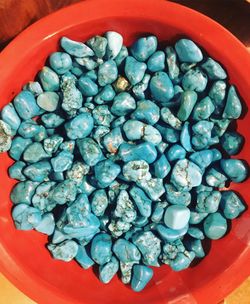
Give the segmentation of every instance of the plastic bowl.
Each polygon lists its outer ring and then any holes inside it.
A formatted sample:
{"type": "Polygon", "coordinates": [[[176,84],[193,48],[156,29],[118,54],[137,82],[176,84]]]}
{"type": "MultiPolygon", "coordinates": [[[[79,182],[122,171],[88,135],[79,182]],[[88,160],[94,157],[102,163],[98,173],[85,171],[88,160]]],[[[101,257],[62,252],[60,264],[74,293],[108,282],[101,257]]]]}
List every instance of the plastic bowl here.
{"type": "MultiPolygon", "coordinates": [[[[233,221],[231,229],[227,236],[218,241],[213,241],[207,257],[197,265],[178,273],[173,272],[167,265],[155,270],[154,278],[143,292],[135,293],[116,278],[108,285],[101,284],[91,269],[86,271],[82,269],[74,262],[67,263],[53,260],[45,246],[47,237],[33,231],[29,232],[15,230],[11,217],[11,205],[9,194],[14,182],[8,178],[7,169],[12,162],[5,152],[0,157],[0,269],[5,276],[24,292],[39,303],[74,304],[80,303],[91,304],[97,303],[108,304],[183,303],[187,304],[198,303],[218,303],[250,274],[250,209],[239,218],[233,221]]],[[[0,99],[1,107],[9,102],[27,81],[32,80],[38,71],[44,64],[47,56],[58,48],[58,39],[64,34],[74,39],[84,40],[96,34],[101,34],[108,30],[115,30],[123,34],[127,45],[142,34],[152,33],[158,36],[161,42],[165,43],[186,35],[199,44],[214,58],[223,64],[228,71],[230,83],[235,84],[246,104],[250,103],[250,85],[249,81],[250,59],[245,47],[225,29],[210,19],[188,8],[161,0],[116,0],[110,1],[98,0],[89,0],[63,9],[39,21],[20,34],[0,55],[0,99]]],[[[250,130],[249,132],[250,112],[238,122],[238,129],[245,137],[246,143],[239,157],[250,161],[250,130]]],[[[246,202],[250,202],[250,178],[245,183],[235,184],[230,187],[239,192],[246,202]]]]}

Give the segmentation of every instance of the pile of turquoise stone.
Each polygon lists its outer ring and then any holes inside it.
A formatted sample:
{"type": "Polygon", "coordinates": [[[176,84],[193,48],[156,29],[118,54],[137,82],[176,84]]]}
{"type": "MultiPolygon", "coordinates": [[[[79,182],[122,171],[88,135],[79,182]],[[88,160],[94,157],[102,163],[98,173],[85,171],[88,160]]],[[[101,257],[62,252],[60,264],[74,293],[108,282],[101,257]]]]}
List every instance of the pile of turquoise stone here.
{"type": "Polygon", "coordinates": [[[34,229],[49,236],[47,247],[53,258],[68,262],[74,259],[84,270],[94,265],[99,268],[99,280],[108,284],[117,272],[124,284],[131,283],[133,291],[141,291],[154,275],[151,266],[158,267],[166,263],[175,271],[184,270],[196,258],[200,259],[205,256],[203,239],[217,240],[226,234],[230,220],[237,218],[246,208],[239,195],[228,188],[231,182],[239,183],[247,179],[248,171],[246,162],[230,157],[239,153],[244,143],[244,138],[234,128],[236,120],[242,115],[242,104],[234,86],[229,84],[226,71],[217,61],[211,58],[189,39],[179,39],[173,46],[159,47],[156,36],[141,37],[128,48],[123,45],[123,38],[119,33],[110,31],[103,36],[96,36],[83,43],[64,37],[60,40],[61,51],[52,53],[34,81],[27,83],[13,101],[2,109],[0,124],[0,151],[8,151],[15,162],[9,169],[10,177],[19,181],[10,193],[13,204],[12,216],[17,229],[26,230],[34,229]]]}

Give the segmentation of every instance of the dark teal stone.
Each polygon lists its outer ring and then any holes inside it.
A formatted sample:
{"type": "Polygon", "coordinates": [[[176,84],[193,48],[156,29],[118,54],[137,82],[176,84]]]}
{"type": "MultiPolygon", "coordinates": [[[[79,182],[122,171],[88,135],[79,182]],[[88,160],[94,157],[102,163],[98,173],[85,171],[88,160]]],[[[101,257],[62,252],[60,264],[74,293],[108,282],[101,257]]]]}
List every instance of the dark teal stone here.
{"type": "Polygon", "coordinates": [[[98,35],[89,39],[86,43],[94,52],[97,57],[99,58],[103,58],[106,52],[107,44],[108,43],[106,38],[101,36],[98,36],[98,35]]]}
{"type": "Polygon", "coordinates": [[[227,223],[226,219],[219,213],[217,212],[215,213],[209,214],[206,218],[203,223],[203,226],[204,232],[207,238],[214,240],[220,239],[221,238],[226,234],[227,230],[227,223]]]}
{"type": "Polygon", "coordinates": [[[224,81],[219,80],[214,82],[209,92],[209,96],[214,104],[215,108],[214,114],[217,115],[221,115],[224,109],[225,105],[225,99],[226,95],[227,85],[224,81]]]}
{"type": "Polygon", "coordinates": [[[184,159],[186,156],[186,151],[181,145],[175,144],[173,145],[168,149],[167,153],[167,157],[170,162],[175,161],[180,159],[184,159]]]}
{"type": "Polygon", "coordinates": [[[241,115],[242,109],[242,105],[239,97],[234,86],[230,86],[227,97],[227,99],[223,114],[223,118],[236,119],[238,119],[241,115]]]}
{"type": "Polygon", "coordinates": [[[181,131],[180,138],[180,142],[184,149],[188,152],[192,152],[193,150],[191,143],[191,138],[190,123],[187,121],[186,121],[183,126],[181,131]]]}
{"type": "Polygon", "coordinates": [[[181,96],[181,102],[177,116],[181,121],[186,121],[189,117],[196,103],[198,97],[195,91],[184,91],[181,96]]]}
{"type": "Polygon", "coordinates": [[[220,209],[222,210],[224,217],[231,220],[238,217],[246,208],[242,200],[235,192],[231,191],[222,191],[221,194],[222,194],[220,204],[220,209]]]}
{"type": "Polygon", "coordinates": [[[127,56],[129,57],[126,57],[125,66],[125,74],[127,78],[132,85],[136,85],[138,83],[143,79],[147,66],[145,63],[137,61],[136,59],[131,56],[127,56]]]}
{"type": "Polygon", "coordinates": [[[103,88],[94,98],[95,103],[99,104],[103,104],[109,101],[113,100],[113,99],[115,96],[115,92],[112,86],[113,85],[107,85],[103,87],[103,88]]]}
{"type": "Polygon", "coordinates": [[[235,131],[227,131],[229,132],[225,132],[221,138],[221,144],[224,150],[230,155],[235,155],[239,153],[243,146],[244,140],[243,136],[237,132],[235,131]]]}
{"type": "Polygon", "coordinates": [[[27,139],[20,136],[15,136],[17,137],[13,138],[9,152],[9,154],[12,158],[16,160],[20,160],[21,157],[24,151],[32,142],[32,140],[28,138],[27,139]]]}
{"type": "Polygon", "coordinates": [[[148,70],[151,72],[158,72],[164,69],[165,67],[165,55],[163,51],[157,51],[151,55],[148,60],[147,63],[148,70]]]}
{"type": "Polygon", "coordinates": [[[220,161],[220,165],[222,169],[229,179],[233,181],[234,182],[238,183],[243,181],[247,178],[248,174],[248,167],[246,163],[240,160],[236,159],[223,159],[220,161]]]}

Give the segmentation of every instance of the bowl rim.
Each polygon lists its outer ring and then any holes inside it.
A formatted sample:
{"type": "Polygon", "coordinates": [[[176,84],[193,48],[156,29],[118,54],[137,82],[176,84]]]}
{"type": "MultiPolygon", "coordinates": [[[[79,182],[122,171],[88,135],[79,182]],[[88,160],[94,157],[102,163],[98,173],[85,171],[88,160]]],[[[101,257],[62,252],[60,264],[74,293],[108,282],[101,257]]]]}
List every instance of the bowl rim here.
{"type": "MultiPolygon", "coordinates": [[[[250,80],[246,78],[247,73],[250,69],[250,56],[245,46],[232,34],[218,23],[206,16],[196,11],[176,3],[160,0],[147,0],[146,9],[144,0],[86,0],[61,9],[39,20],[27,28],[11,41],[0,54],[0,61],[5,63],[0,69],[2,83],[9,80],[14,71],[15,65],[13,58],[20,53],[19,61],[27,55],[29,50],[26,46],[37,42],[41,42],[59,33],[62,29],[66,29],[78,24],[81,20],[92,21],[102,17],[111,17],[116,13],[130,18],[132,11],[127,8],[136,6],[144,8],[133,13],[135,17],[142,16],[150,16],[150,10],[155,10],[160,11],[167,7],[177,11],[183,16],[190,14],[192,19],[196,24],[201,18],[205,25],[215,33],[223,36],[223,42],[226,48],[230,48],[234,44],[236,51],[236,55],[241,57],[246,63],[241,75],[242,79],[246,79],[246,83],[250,84],[250,80]],[[98,2],[98,7],[94,12],[92,10],[98,2]],[[106,6],[103,10],[103,5],[106,6]]],[[[30,297],[39,303],[47,303],[48,299],[56,303],[65,304],[70,303],[70,299],[62,298],[55,290],[51,290],[44,281],[36,282],[16,262],[14,257],[8,250],[2,241],[0,236],[0,271],[5,276],[18,288],[30,297]]],[[[227,269],[226,273],[221,274],[220,276],[202,287],[202,292],[208,294],[211,289],[211,285],[215,286],[224,279],[231,276],[231,281],[225,288],[220,290],[218,296],[218,301],[223,299],[230,292],[242,282],[250,273],[250,269],[245,265],[249,265],[250,255],[250,246],[248,246],[237,261],[227,269]],[[241,272],[236,270],[241,268],[241,272]]],[[[163,16],[158,17],[163,19],[163,16]]]]}

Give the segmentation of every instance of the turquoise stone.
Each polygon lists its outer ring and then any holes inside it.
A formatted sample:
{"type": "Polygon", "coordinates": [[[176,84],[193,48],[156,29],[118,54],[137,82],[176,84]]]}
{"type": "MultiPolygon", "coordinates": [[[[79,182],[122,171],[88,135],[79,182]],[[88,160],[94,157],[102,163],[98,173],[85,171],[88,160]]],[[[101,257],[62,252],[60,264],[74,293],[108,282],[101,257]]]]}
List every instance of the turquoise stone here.
{"type": "Polygon", "coordinates": [[[143,78],[139,83],[132,87],[132,91],[135,96],[138,100],[142,100],[145,99],[145,91],[147,90],[151,76],[150,74],[145,74],[143,78]]]}
{"type": "Polygon", "coordinates": [[[140,38],[136,41],[133,44],[130,48],[130,50],[133,56],[139,61],[146,61],[157,49],[158,41],[157,43],[157,38],[154,36],[147,36],[149,37],[144,37],[140,38]]]}
{"type": "Polygon", "coordinates": [[[86,43],[94,52],[97,57],[99,58],[103,58],[106,52],[106,50],[108,42],[106,38],[101,36],[98,36],[98,35],[89,39],[86,43]]]}
{"type": "Polygon", "coordinates": [[[74,182],[70,180],[66,180],[57,184],[53,190],[52,195],[52,199],[56,204],[63,205],[68,202],[72,202],[75,201],[77,192],[77,188],[74,182]]]}
{"type": "Polygon", "coordinates": [[[225,71],[219,63],[213,59],[209,57],[205,62],[201,65],[202,67],[206,72],[208,76],[211,80],[223,80],[227,78],[227,75],[225,71]]]}
{"type": "Polygon", "coordinates": [[[151,200],[156,201],[163,195],[165,191],[163,185],[163,180],[158,178],[152,178],[148,180],[143,180],[137,181],[137,185],[145,191],[148,196],[151,200]]]}
{"type": "Polygon", "coordinates": [[[202,230],[201,230],[197,227],[191,226],[190,228],[189,226],[187,233],[192,237],[196,239],[203,240],[205,238],[203,233],[202,230]]]}
{"type": "Polygon", "coordinates": [[[145,63],[137,61],[136,59],[131,56],[127,56],[125,62],[125,67],[124,71],[127,78],[132,85],[136,85],[138,83],[143,79],[147,66],[145,63]]]}
{"type": "Polygon", "coordinates": [[[92,195],[91,202],[91,208],[93,213],[98,217],[103,216],[105,211],[108,206],[109,203],[107,195],[104,189],[99,189],[95,191],[94,191],[92,195]]]}
{"type": "Polygon", "coordinates": [[[12,103],[10,103],[3,107],[0,113],[1,114],[1,118],[4,122],[10,126],[12,135],[15,135],[21,123],[21,121],[12,103]]]}
{"type": "Polygon", "coordinates": [[[132,181],[136,182],[145,179],[149,179],[151,178],[151,174],[149,172],[149,167],[148,163],[143,160],[134,160],[136,161],[131,161],[125,164],[124,165],[122,171],[124,178],[128,181],[132,181]]]}
{"type": "Polygon", "coordinates": [[[19,135],[20,135],[24,138],[32,138],[36,136],[40,131],[41,130],[41,126],[37,124],[34,120],[30,119],[23,121],[20,125],[20,126],[18,130],[19,135]]]}
{"type": "Polygon", "coordinates": [[[176,42],[175,47],[179,60],[182,62],[194,63],[202,61],[203,57],[202,53],[200,49],[192,40],[186,39],[180,39],[180,40],[176,42]]]}
{"type": "Polygon", "coordinates": [[[75,145],[75,141],[73,140],[68,140],[70,141],[65,141],[60,144],[59,149],[62,151],[66,151],[72,153],[74,152],[75,145]]]}
{"type": "Polygon", "coordinates": [[[101,148],[103,148],[102,141],[103,143],[103,139],[106,134],[110,133],[110,128],[105,126],[98,126],[94,128],[92,134],[94,135],[92,136],[94,140],[98,143],[101,148]]]}
{"type": "Polygon", "coordinates": [[[93,56],[94,54],[94,52],[88,46],[83,43],[72,40],[66,37],[62,37],[60,41],[61,47],[69,54],[76,57],[82,57],[93,56]]]}
{"type": "Polygon", "coordinates": [[[11,178],[14,179],[21,181],[24,181],[26,178],[23,174],[22,172],[26,165],[25,163],[21,161],[18,161],[13,164],[13,165],[8,168],[8,173],[11,178]]]}
{"type": "Polygon", "coordinates": [[[80,185],[84,176],[88,174],[90,170],[90,166],[80,161],[75,161],[72,166],[68,171],[67,169],[66,175],[67,179],[73,180],[77,185],[80,185]]]}
{"type": "Polygon", "coordinates": [[[155,177],[163,179],[164,178],[167,176],[171,169],[171,166],[167,159],[165,155],[164,154],[160,156],[160,158],[153,163],[153,169],[154,175],[155,177]]]}
{"type": "Polygon", "coordinates": [[[222,210],[224,217],[231,220],[238,217],[246,208],[239,196],[234,192],[232,191],[224,191],[220,193],[222,194],[220,204],[220,209],[222,210]]]}
{"type": "Polygon", "coordinates": [[[37,162],[28,166],[23,170],[23,174],[29,179],[35,182],[41,182],[45,180],[48,176],[51,170],[51,166],[49,162],[47,161],[39,161],[41,162],[37,162]]]}
{"type": "Polygon", "coordinates": [[[137,145],[125,143],[121,144],[118,151],[118,155],[121,157],[122,161],[127,162],[135,160],[143,160],[147,162],[149,164],[153,163],[156,159],[157,155],[157,151],[155,147],[152,143],[146,142],[142,142],[144,143],[137,144],[137,145]]]}
{"type": "Polygon", "coordinates": [[[78,249],[78,245],[75,241],[71,240],[67,240],[59,244],[49,244],[47,247],[51,253],[54,259],[62,260],[63,261],[68,262],[72,260],[77,255],[78,249]]]}
{"type": "Polygon", "coordinates": [[[72,66],[72,60],[69,54],[68,54],[64,52],[55,52],[51,54],[49,58],[49,63],[52,69],[58,74],[63,74],[70,70],[72,66]]]}
{"type": "Polygon", "coordinates": [[[43,93],[43,90],[39,82],[35,81],[36,82],[32,81],[29,81],[28,83],[23,86],[23,90],[26,91],[26,90],[29,91],[36,97],[42,93],[43,93]]]}
{"type": "Polygon", "coordinates": [[[197,99],[198,96],[197,96],[196,92],[192,91],[184,91],[181,96],[181,102],[177,116],[181,121],[186,121],[189,117],[196,103],[197,99]]]}
{"type": "Polygon", "coordinates": [[[195,224],[193,225],[201,223],[203,220],[204,219],[207,217],[208,213],[202,213],[193,211],[192,210],[190,214],[190,218],[189,223],[191,224],[195,224]]]}
{"type": "Polygon", "coordinates": [[[13,204],[25,204],[30,205],[31,203],[32,196],[34,195],[36,187],[40,184],[39,183],[30,181],[22,181],[24,182],[20,182],[15,185],[11,192],[10,197],[13,204]]]}
{"type": "Polygon", "coordinates": [[[191,195],[189,191],[178,191],[174,186],[170,184],[166,184],[165,186],[166,194],[166,198],[169,203],[179,205],[183,205],[188,206],[191,202],[191,195]]]}
{"type": "Polygon", "coordinates": [[[113,129],[107,134],[103,137],[103,145],[109,153],[116,153],[119,147],[124,141],[120,127],[116,127],[113,129]]]}
{"type": "Polygon", "coordinates": [[[65,120],[64,118],[59,115],[55,113],[46,113],[41,116],[41,120],[44,125],[47,129],[51,128],[55,128],[63,124],[65,120]]]}
{"type": "Polygon", "coordinates": [[[147,63],[148,70],[151,72],[158,72],[164,69],[165,67],[165,55],[163,51],[157,51],[151,55],[148,60],[147,63]]]}
{"type": "Polygon", "coordinates": [[[209,96],[212,100],[214,104],[215,108],[214,114],[219,115],[221,115],[224,109],[227,85],[224,81],[219,80],[214,82],[209,92],[209,96]]]}
{"type": "Polygon", "coordinates": [[[128,51],[127,47],[123,45],[120,51],[116,57],[115,56],[115,61],[118,67],[122,64],[123,64],[125,60],[128,55],[128,51]]]}
{"type": "Polygon", "coordinates": [[[44,90],[45,91],[49,91],[51,92],[60,90],[59,89],[59,78],[58,76],[51,68],[44,66],[40,72],[39,71],[38,77],[41,83],[44,90]]]}
{"type": "Polygon", "coordinates": [[[202,176],[202,172],[200,168],[194,163],[186,159],[184,159],[177,161],[177,162],[174,166],[171,175],[171,181],[177,188],[185,190],[191,189],[191,188],[199,186],[201,184],[202,176]]]}
{"type": "Polygon", "coordinates": [[[111,112],[115,115],[119,116],[123,116],[128,114],[134,110],[136,109],[136,104],[135,100],[130,94],[126,92],[122,92],[114,97],[113,103],[111,107],[111,112]]]}
{"type": "Polygon", "coordinates": [[[20,160],[21,157],[24,151],[32,142],[32,140],[28,138],[27,139],[20,136],[15,136],[17,137],[13,138],[9,152],[9,154],[12,158],[16,160],[20,160]]]}
{"type": "Polygon", "coordinates": [[[80,139],[77,141],[77,145],[83,160],[84,160],[85,163],[90,166],[95,166],[102,158],[103,160],[103,154],[98,144],[91,138],[87,138],[83,139],[80,139]]]}
{"type": "Polygon", "coordinates": [[[172,242],[177,240],[178,239],[179,239],[186,234],[188,229],[188,225],[187,225],[181,229],[173,229],[169,228],[164,225],[160,224],[159,223],[156,227],[156,229],[162,239],[166,242],[172,242]]]}
{"type": "Polygon", "coordinates": [[[202,171],[203,171],[212,163],[214,159],[213,158],[213,151],[211,150],[203,150],[201,151],[192,153],[189,157],[189,159],[200,167],[202,171]]]}
{"type": "Polygon", "coordinates": [[[130,117],[133,119],[142,121],[150,125],[154,125],[159,120],[160,116],[160,110],[158,106],[153,102],[150,100],[141,100],[137,102],[137,105],[136,110],[132,113],[130,117]]]}
{"type": "MultiPolygon", "coordinates": [[[[98,65],[98,62],[94,59],[92,58],[94,57],[85,57],[83,58],[76,58],[74,59],[79,65],[83,67],[84,70],[91,71],[95,69],[98,65]]],[[[85,76],[87,77],[86,74],[85,76]]],[[[101,62],[102,64],[102,61],[101,62]]]]}
{"type": "Polygon", "coordinates": [[[117,198],[116,206],[114,212],[114,216],[121,219],[122,221],[126,223],[130,223],[134,221],[136,218],[137,214],[134,206],[132,201],[130,199],[127,191],[125,190],[121,190],[117,198]]]}
{"type": "Polygon", "coordinates": [[[217,187],[221,188],[225,187],[225,183],[228,179],[221,171],[215,168],[210,168],[210,169],[206,171],[205,175],[205,179],[207,184],[212,187],[217,187]]]}
{"type": "Polygon", "coordinates": [[[158,259],[161,252],[161,243],[160,239],[155,236],[152,231],[148,231],[144,232],[139,232],[135,234],[132,238],[132,242],[137,246],[141,253],[143,257],[142,260],[143,261],[145,265],[152,266],[159,266],[159,264],[158,259]]]}
{"type": "Polygon", "coordinates": [[[211,98],[207,96],[207,97],[204,98],[195,105],[192,116],[194,120],[205,120],[209,118],[214,111],[215,109],[214,103],[212,102],[211,98]]]}
{"type": "Polygon", "coordinates": [[[75,258],[75,259],[79,265],[85,269],[87,269],[93,266],[94,265],[94,261],[90,258],[86,251],[85,247],[82,245],[80,246],[78,246],[78,250],[76,255],[75,258]]]}
{"type": "MultiPolygon", "coordinates": [[[[151,221],[154,223],[158,223],[162,221],[165,210],[165,209],[168,204],[167,202],[158,202],[154,205],[154,209],[151,216],[151,221]]],[[[151,228],[154,229],[154,227],[151,228]]]]}
{"type": "Polygon", "coordinates": [[[117,164],[116,164],[110,160],[107,159],[107,160],[100,161],[94,168],[94,173],[99,187],[104,188],[108,187],[116,178],[119,174],[121,170],[120,166],[117,164]]]}
{"type": "Polygon", "coordinates": [[[64,127],[68,138],[74,140],[80,138],[84,138],[88,136],[91,132],[94,126],[94,122],[93,118],[91,114],[86,112],[87,113],[82,113],[78,115],[71,120],[64,124],[64,127]]]}
{"type": "Polygon", "coordinates": [[[107,57],[112,59],[116,58],[119,53],[121,50],[123,43],[123,39],[122,35],[117,32],[111,31],[109,31],[105,33],[105,35],[107,39],[107,57]]]}
{"type": "Polygon", "coordinates": [[[85,76],[81,76],[78,81],[78,86],[80,90],[83,95],[83,96],[87,97],[94,96],[98,93],[98,87],[96,83],[90,78],[85,76]]]}
{"type": "Polygon", "coordinates": [[[132,243],[124,239],[120,238],[114,243],[113,247],[113,251],[119,260],[124,263],[128,263],[132,262],[137,263],[140,261],[141,257],[141,255],[137,247],[132,243]]]}
{"type": "Polygon", "coordinates": [[[44,182],[38,185],[32,198],[32,202],[33,206],[44,212],[42,213],[52,211],[56,204],[51,200],[51,195],[53,190],[56,183],[52,181],[48,181],[50,182],[44,182]]]}
{"type": "Polygon", "coordinates": [[[162,136],[164,140],[165,140],[169,143],[175,143],[179,141],[180,139],[180,135],[179,131],[169,126],[164,126],[157,124],[154,126],[158,129],[162,136]]]}
{"type": "Polygon", "coordinates": [[[167,207],[167,208],[164,215],[164,222],[166,226],[172,229],[177,230],[183,229],[188,223],[190,218],[190,211],[186,206],[180,205],[174,205],[167,207]]]}
{"type": "Polygon", "coordinates": [[[241,102],[237,94],[236,90],[234,86],[230,86],[227,97],[227,99],[223,114],[223,118],[236,119],[238,119],[240,116],[242,111],[242,107],[241,102]]]}
{"type": "Polygon", "coordinates": [[[112,256],[112,252],[111,249],[112,245],[112,241],[111,236],[105,233],[100,233],[93,238],[91,245],[91,257],[97,264],[102,265],[110,261],[112,256]]]}
{"type": "Polygon", "coordinates": [[[60,145],[63,141],[63,137],[62,137],[58,135],[53,135],[50,137],[46,138],[43,142],[43,147],[46,153],[48,153],[50,156],[53,153],[57,152],[58,149],[60,145]]]}
{"type": "Polygon", "coordinates": [[[34,228],[41,220],[41,212],[37,209],[29,206],[25,204],[19,204],[14,207],[12,211],[12,215],[15,225],[16,229],[23,230],[30,230],[34,228]]]}
{"type": "Polygon", "coordinates": [[[118,71],[117,66],[114,60],[109,60],[100,65],[98,71],[98,82],[100,86],[104,86],[112,83],[117,79],[118,75],[118,71]]]}
{"type": "Polygon", "coordinates": [[[186,156],[186,151],[182,146],[178,144],[175,144],[171,146],[168,150],[166,154],[167,154],[167,157],[170,162],[175,161],[180,159],[184,159],[186,156]]]}
{"type": "Polygon", "coordinates": [[[126,117],[125,116],[121,116],[117,118],[118,119],[113,120],[111,124],[111,128],[121,127],[126,121],[126,117]]]}
{"type": "Polygon", "coordinates": [[[73,158],[74,158],[73,154],[67,151],[60,151],[55,157],[51,158],[51,164],[54,171],[55,172],[63,172],[71,168],[73,162],[73,158]]]}
{"type": "Polygon", "coordinates": [[[226,219],[219,213],[217,212],[215,213],[209,214],[206,218],[203,223],[203,226],[204,232],[206,236],[207,237],[213,240],[215,240],[219,239],[223,237],[227,231],[227,223],[226,219]]]}
{"type": "Polygon", "coordinates": [[[115,95],[115,92],[112,86],[113,85],[107,85],[102,88],[102,89],[94,98],[94,100],[96,104],[103,104],[114,99],[115,95]]]}
{"type": "Polygon", "coordinates": [[[171,111],[168,107],[164,107],[162,108],[161,109],[161,118],[165,123],[169,125],[176,130],[181,130],[182,128],[182,123],[171,111]]]}
{"type": "Polygon", "coordinates": [[[158,152],[161,154],[163,154],[166,150],[169,145],[163,141],[159,143],[156,148],[157,148],[158,152]]]}
{"type": "Polygon", "coordinates": [[[195,253],[191,251],[187,257],[187,254],[181,253],[183,252],[178,253],[175,259],[170,261],[169,265],[172,269],[172,270],[176,271],[180,271],[185,269],[188,268],[195,256],[195,253]]]}
{"type": "Polygon", "coordinates": [[[218,210],[221,198],[221,193],[218,191],[202,191],[197,194],[197,204],[195,210],[202,213],[213,213],[218,211],[216,210],[218,210]]]}
{"type": "Polygon", "coordinates": [[[159,102],[163,104],[169,101],[174,95],[174,90],[173,85],[167,73],[163,72],[156,72],[152,78],[151,78],[149,86],[152,97],[154,99],[159,102]]]}
{"type": "Polygon", "coordinates": [[[48,112],[52,112],[56,110],[57,106],[58,106],[59,96],[57,93],[53,92],[45,92],[41,94],[37,97],[37,103],[40,108],[48,112]]]}
{"type": "Polygon", "coordinates": [[[192,251],[194,252],[196,257],[198,258],[202,258],[205,257],[205,253],[203,248],[202,245],[201,241],[198,239],[190,239],[192,238],[188,239],[185,243],[185,247],[186,245],[187,250],[192,251]]]}
{"type": "Polygon", "coordinates": [[[141,215],[147,218],[151,215],[151,208],[152,202],[147,196],[143,190],[136,186],[134,186],[130,189],[129,193],[138,209],[141,215]]]}
{"type": "Polygon", "coordinates": [[[188,152],[192,152],[193,150],[191,143],[190,124],[187,120],[183,125],[180,136],[180,142],[184,149],[188,152]]]}
{"type": "Polygon", "coordinates": [[[100,125],[109,127],[111,123],[114,119],[115,118],[110,111],[108,106],[106,105],[100,105],[96,107],[95,108],[92,112],[92,113],[94,120],[94,124],[96,125],[100,125]]]}
{"type": "Polygon", "coordinates": [[[224,133],[221,139],[221,144],[224,150],[230,155],[234,155],[239,153],[242,148],[244,141],[244,139],[242,135],[237,132],[234,131],[230,132],[229,131],[224,133]]]}
{"type": "Polygon", "coordinates": [[[180,70],[177,63],[177,58],[176,53],[174,49],[175,48],[170,47],[166,47],[165,51],[166,55],[166,61],[168,69],[168,73],[170,78],[174,83],[178,83],[179,82],[179,78],[180,70]]]}
{"type": "Polygon", "coordinates": [[[52,213],[47,213],[43,215],[42,214],[42,218],[40,222],[35,227],[35,229],[39,232],[49,235],[52,235],[54,231],[55,227],[55,222],[54,217],[52,213]]]}
{"type": "Polygon", "coordinates": [[[35,163],[41,160],[43,160],[49,157],[49,156],[45,151],[43,148],[43,145],[40,143],[35,142],[26,147],[26,148],[23,153],[23,158],[25,162],[31,163],[35,163]]]}
{"type": "Polygon", "coordinates": [[[247,178],[248,174],[248,166],[243,161],[236,159],[223,159],[220,161],[220,165],[222,169],[229,179],[233,181],[234,182],[238,183],[243,181],[247,178]]]}
{"type": "Polygon", "coordinates": [[[229,119],[224,119],[210,118],[210,119],[214,124],[213,133],[211,133],[215,136],[217,136],[221,137],[225,133],[229,126],[231,122],[231,120],[229,119]]]}
{"type": "Polygon", "coordinates": [[[185,73],[182,79],[182,86],[185,91],[188,90],[199,92],[202,92],[206,90],[208,80],[206,74],[199,69],[200,68],[194,68],[196,69],[191,69],[185,73]]]}
{"type": "Polygon", "coordinates": [[[13,102],[15,109],[20,117],[25,120],[32,118],[40,114],[40,108],[37,104],[34,96],[31,92],[27,91],[23,91],[17,95],[14,99],[13,102]]]}
{"type": "Polygon", "coordinates": [[[131,283],[131,287],[135,292],[139,292],[143,290],[151,279],[152,279],[153,275],[153,270],[150,268],[143,265],[134,265],[133,268],[133,274],[131,283]]]}
{"type": "Polygon", "coordinates": [[[99,270],[99,279],[102,283],[107,284],[109,283],[118,271],[119,269],[119,264],[117,259],[113,256],[112,256],[111,260],[107,263],[103,265],[100,265],[99,270]]]}

